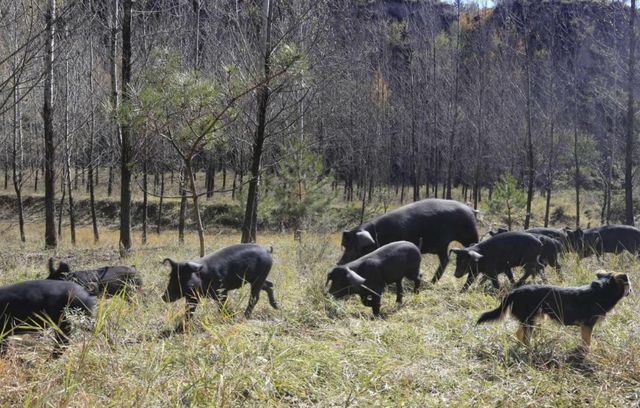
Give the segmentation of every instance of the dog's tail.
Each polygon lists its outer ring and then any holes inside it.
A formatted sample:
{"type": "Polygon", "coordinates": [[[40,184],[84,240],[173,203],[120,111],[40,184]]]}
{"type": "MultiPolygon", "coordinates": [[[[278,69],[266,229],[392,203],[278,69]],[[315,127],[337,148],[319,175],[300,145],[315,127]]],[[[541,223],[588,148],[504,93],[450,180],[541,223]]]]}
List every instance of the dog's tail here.
{"type": "Polygon", "coordinates": [[[495,309],[486,312],[481,315],[475,324],[480,324],[482,323],[495,321],[501,319],[508,310],[512,302],[512,297],[510,293],[509,295],[505,297],[499,306],[495,309]]]}

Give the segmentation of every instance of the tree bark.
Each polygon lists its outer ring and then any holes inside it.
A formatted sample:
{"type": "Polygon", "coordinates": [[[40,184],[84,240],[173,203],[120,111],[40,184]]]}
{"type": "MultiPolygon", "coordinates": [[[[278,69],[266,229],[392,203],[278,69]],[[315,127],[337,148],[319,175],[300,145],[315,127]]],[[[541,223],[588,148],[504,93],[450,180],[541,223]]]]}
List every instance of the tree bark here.
{"type": "MultiPolygon", "coordinates": [[[[117,61],[118,25],[118,20],[119,0],[113,0],[110,11],[110,20],[109,27],[110,31],[109,44],[110,78],[111,82],[111,101],[114,112],[119,112],[120,102],[118,86],[117,61]]],[[[114,138],[109,138],[109,153],[107,194],[110,198],[113,193],[113,185],[114,175],[113,166],[114,164],[113,153],[115,149],[114,139],[120,141],[121,137],[120,132],[121,130],[115,119],[114,114],[113,126],[114,138]]]]}
{"type": "Polygon", "coordinates": [[[184,232],[185,228],[186,208],[187,204],[186,191],[186,170],[182,169],[180,176],[180,187],[179,185],[181,199],[180,201],[179,218],[178,225],[179,243],[184,243],[184,232]]]}
{"type": "Polygon", "coordinates": [[[625,176],[624,180],[625,194],[625,224],[634,226],[633,195],[633,165],[635,146],[635,135],[634,131],[635,113],[634,89],[635,83],[635,69],[636,59],[635,55],[636,41],[635,25],[636,15],[636,0],[631,0],[629,15],[629,50],[628,73],[628,89],[627,112],[627,122],[625,146],[625,176]]]}
{"type": "Polygon", "coordinates": [[[199,206],[199,200],[194,173],[192,168],[192,164],[191,159],[185,161],[185,166],[186,172],[190,185],[194,210],[196,224],[199,240],[200,252],[200,257],[203,257],[205,255],[204,240],[204,232],[199,206]]]}
{"type": "MultiPolygon", "coordinates": [[[[147,242],[147,233],[148,225],[147,227],[148,213],[148,158],[146,154],[145,154],[143,166],[143,197],[142,220],[142,232],[141,241],[144,246],[147,242]]],[[[145,152],[147,151],[147,147],[145,145],[145,152]]]]}
{"type": "Polygon", "coordinates": [[[45,157],[45,248],[50,249],[57,248],[57,240],[55,226],[55,173],[54,169],[55,161],[55,151],[53,121],[53,94],[54,92],[53,67],[55,47],[55,39],[56,0],[48,0],[48,5],[45,18],[47,35],[46,44],[43,115],[44,127],[45,157]]]}
{"type": "MultiPolygon", "coordinates": [[[[71,166],[71,154],[69,124],[69,68],[68,57],[65,62],[65,72],[64,109],[64,151],[65,185],[68,191],[69,199],[69,206],[68,208],[69,214],[71,241],[72,245],[75,246],[76,242],[75,217],[74,210],[74,205],[72,189],[71,166]]],[[[66,25],[65,28],[65,38],[68,38],[68,33],[66,25]]]]}
{"type": "Polygon", "coordinates": [[[94,241],[94,243],[99,243],[99,233],[96,214],[95,197],[95,186],[98,177],[97,170],[94,181],[94,169],[93,156],[95,137],[95,105],[94,94],[93,71],[93,60],[94,56],[93,45],[93,37],[90,38],[89,82],[91,110],[90,114],[89,131],[88,168],[88,181],[90,204],[90,208],[94,241]]]}
{"type": "MultiPolygon", "coordinates": [[[[120,236],[119,243],[122,251],[127,252],[131,249],[132,244],[131,231],[131,201],[132,197],[131,188],[131,172],[132,158],[131,129],[128,123],[125,122],[121,124],[121,181],[120,202],[121,206],[120,215],[120,236]]],[[[131,54],[132,50],[131,43],[131,19],[132,0],[124,0],[123,5],[122,50],[122,84],[121,89],[122,99],[122,103],[125,104],[130,100],[129,89],[129,85],[131,78],[131,54]]]]}
{"type": "Polygon", "coordinates": [[[573,139],[574,149],[573,155],[575,168],[574,171],[575,203],[576,211],[576,227],[580,227],[580,177],[581,179],[580,171],[580,167],[578,147],[578,96],[577,77],[575,55],[574,56],[574,99],[574,112],[573,125],[574,141],[573,139]]]}
{"type": "Polygon", "coordinates": [[[12,174],[14,188],[16,195],[20,239],[23,244],[26,240],[24,226],[24,215],[22,197],[23,173],[23,149],[22,126],[22,121],[20,107],[20,87],[14,78],[14,124],[12,150],[12,174]]]}
{"type": "MultiPolygon", "coordinates": [[[[526,147],[527,153],[528,177],[526,211],[524,225],[525,230],[529,228],[532,214],[531,211],[534,189],[534,176],[535,174],[534,165],[535,167],[532,137],[532,114],[531,91],[531,53],[529,41],[529,35],[528,10],[523,10],[524,18],[524,37],[525,55],[525,78],[526,82],[525,86],[526,108],[526,147]]],[[[525,8],[529,7],[528,1],[525,8]]]]}
{"type": "Polygon", "coordinates": [[[165,187],[165,176],[164,171],[161,171],[160,182],[160,191],[159,195],[160,195],[158,207],[157,219],[156,224],[156,234],[160,234],[161,230],[161,226],[163,203],[163,199],[165,187]]]}
{"type": "Polygon", "coordinates": [[[243,224],[241,242],[246,243],[255,242],[256,238],[257,222],[258,189],[259,185],[259,175],[263,150],[266,137],[266,129],[267,113],[270,93],[268,80],[271,70],[271,23],[272,5],[271,0],[263,0],[262,5],[262,24],[261,28],[262,32],[262,75],[263,83],[256,89],[257,105],[257,126],[253,146],[253,151],[251,165],[251,177],[249,184],[243,224]]]}

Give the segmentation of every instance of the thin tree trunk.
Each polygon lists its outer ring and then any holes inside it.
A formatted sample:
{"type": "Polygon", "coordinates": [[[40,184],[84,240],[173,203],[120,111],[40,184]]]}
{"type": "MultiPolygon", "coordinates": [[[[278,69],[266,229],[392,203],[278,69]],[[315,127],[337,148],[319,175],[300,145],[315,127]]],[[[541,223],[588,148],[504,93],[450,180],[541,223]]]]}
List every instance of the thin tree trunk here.
{"type": "Polygon", "coordinates": [[[159,235],[161,231],[161,225],[164,193],[165,189],[165,175],[163,171],[161,172],[160,181],[160,196],[159,200],[157,217],[156,226],[156,233],[159,235]]]}
{"type": "Polygon", "coordinates": [[[94,243],[99,243],[99,233],[97,221],[95,199],[95,184],[97,184],[98,175],[97,172],[97,167],[94,181],[94,164],[93,160],[95,137],[95,105],[94,94],[93,71],[94,57],[93,40],[93,36],[90,36],[89,82],[91,110],[90,112],[89,131],[88,168],[88,183],[90,203],[90,208],[94,241],[94,243]]]}
{"type": "MultiPolygon", "coordinates": [[[[74,247],[76,243],[76,236],[74,207],[72,188],[71,165],[71,161],[69,124],[69,68],[68,57],[65,61],[65,88],[64,92],[65,96],[64,125],[64,156],[65,178],[65,184],[68,191],[69,199],[69,206],[68,208],[69,214],[71,242],[74,247]]],[[[65,25],[65,38],[68,38],[68,30],[65,25]]]]}
{"type": "Polygon", "coordinates": [[[576,227],[580,227],[580,168],[578,146],[578,97],[577,78],[577,74],[575,66],[576,64],[574,59],[574,93],[573,97],[574,101],[573,130],[574,136],[573,145],[574,167],[574,178],[575,196],[576,218],[576,227]]]}
{"type": "Polygon", "coordinates": [[[199,239],[200,249],[200,257],[203,257],[205,248],[204,247],[204,232],[199,206],[199,200],[194,173],[193,173],[191,160],[185,161],[185,166],[186,172],[190,185],[195,216],[196,225],[199,239]]]}
{"type": "Polygon", "coordinates": [[[184,167],[181,172],[180,181],[180,194],[181,196],[179,214],[179,220],[178,225],[179,241],[181,244],[184,243],[185,234],[184,233],[185,228],[186,208],[187,204],[186,189],[186,172],[184,167]]]}
{"type": "MultiPolygon", "coordinates": [[[[123,122],[121,126],[121,186],[120,203],[121,207],[120,214],[120,237],[119,242],[121,250],[126,253],[130,250],[132,245],[131,232],[131,202],[132,198],[131,187],[131,171],[132,159],[131,130],[129,124],[123,122]]],[[[131,41],[131,19],[132,0],[123,0],[123,7],[122,50],[122,84],[121,89],[122,99],[122,103],[125,104],[130,100],[129,89],[129,85],[131,78],[131,54],[132,50],[131,41]]]]}
{"type": "MultiPolygon", "coordinates": [[[[143,165],[143,197],[142,220],[142,234],[141,241],[144,246],[147,242],[147,230],[148,208],[148,158],[145,153],[143,165]]],[[[148,151],[147,148],[145,148],[145,152],[148,151]]]]}
{"type": "MultiPolygon", "coordinates": [[[[119,0],[114,0],[111,6],[110,13],[110,20],[109,55],[110,69],[111,91],[111,101],[113,110],[118,113],[120,102],[118,85],[117,60],[118,28],[118,20],[119,0]]],[[[109,143],[108,173],[107,194],[110,198],[113,193],[114,172],[113,165],[114,160],[113,155],[115,148],[114,140],[121,140],[121,130],[114,118],[113,124],[114,126],[113,133],[114,137],[108,139],[109,143]]]]}
{"type": "Polygon", "coordinates": [[[255,242],[256,238],[257,222],[258,189],[259,185],[259,175],[264,144],[266,137],[266,129],[267,113],[270,94],[268,77],[269,79],[271,68],[271,23],[272,5],[271,0],[263,0],[262,7],[262,48],[261,52],[263,75],[264,82],[256,89],[257,101],[257,127],[254,140],[251,167],[251,179],[250,179],[244,218],[242,229],[242,234],[241,243],[255,242]]]}
{"type": "MultiPolygon", "coordinates": [[[[12,160],[12,172],[14,189],[16,194],[20,240],[24,243],[26,239],[24,227],[24,215],[22,198],[23,176],[24,151],[23,144],[21,106],[21,91],[18,78],[14,74],[13,81],[13,108],[14,112],[13,123],[12,160]]],[[[18,6],[15,2],[13,6],[14,18],[13,37],[15,50],[18,50],[18,42],[17,38],[18,34],[18,6]]],[[[15,55],[12,60],[12,67],[15,73],[17,67],[15,55]]],[[[4,114],[3,116],[3,129],[4,127],[4,114]]]]}
{"type": "MultiPolygon", "coordinates": [[[[531,92],[531,54],[529,40],[529,32],[528,11],[526,8],[523,12],[524,16],[524,35],[525,57],[525,79],[526,115],[526,144],[528,171],[527,200],[526,205],[526,211],[524,225],[525,230],[529,228],[532,215],[531,210],[534,191],[534,160],[532,136],[532,115],[531,92]]],[[[525,8],[529,7],[528,1],[525,8]]]]}
{"type": "MultiPolygon", "coordinates": [[[[459,61],[460,39],[460,35],[459,31],[456,35],[454,62],[455,67],[454,76],[453,103],[453,110],[452,123],[449,137],[448,146],[447,170],[446,181],[446,192],[445,199],[452,199],[452,185],[455,141],[458,121],[459,89],[459,61]]],[[[460,16],[461,0],[456,0],[457,14],[457,21],[460,21],[460,16]]]]}
{"type": "Polygon", "coordinates": [[[13,183],[16,196],[18,215],[19,230],[21,242],[26,242],[24,226],[24,214],[22,198],[23,170],[23,151],[22,128],[22,121],[20,107],[20,88],[14,78],[14,124],[12,150],[12,167],[13,183]]]}
{"type": "Polygon", "coordinates": [[[63,170],[61,180],[61,193],[60,204],[58,210],[58,237],[61,238],[62,234],[62,220],[64,211],[64,207],[66,196],[66,191],[67,191],[65,183],[66,177],[66,166],[63,166],[63,170]]]}
{"type": "Polygon", "coordinates": [[[636,0],[631,0],[629,22],[629,50],[628,73],[628,81],[627,122],[625,145],[625,176],[624,180],[625,194],[625,223],[628,225],[634,225],[633,197],[633,164],[635,149],[635,138],[636,136],[634,132],[635,116],[634,85],[635,87],[635,69],[636,59],[635,55],[636,41],[635,25],[636,15],[636,0]]]}
{"type": "Polygon", "coordinates": [[[544,226],[545,228],[549,226],[550,211],[551,193],[552,192],[550,183],[548,183],[546,190],[546,200],[545,209],[544,226]]]}
{"type": "Polygon", "coordinates": [[[55,161],[55,152],[53,118],[53,95],[54,91],[53,68],[55,45],[54,40],[55,36],[56,0],[48,0],[48,5],[46,13],[46,29],[47,35],[46,46],[43,113],[45,148],[45,247],[49,249],[57,248],[57,240],[55,226],[55,173],[54,169],[55,161]]]}
{"type": "Polygon", "coordinates": [[[223,165],[222,168],[222,172],[223,176],[222,181],[222,188],[223,192],[226,188],[227,182],[227,170],[226,165],[223,165]]]}

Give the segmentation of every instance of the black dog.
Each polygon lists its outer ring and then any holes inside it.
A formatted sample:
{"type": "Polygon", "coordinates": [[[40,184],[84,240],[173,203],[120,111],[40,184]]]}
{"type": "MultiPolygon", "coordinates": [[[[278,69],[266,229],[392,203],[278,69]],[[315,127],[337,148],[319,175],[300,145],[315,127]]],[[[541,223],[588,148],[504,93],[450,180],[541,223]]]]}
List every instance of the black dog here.
{"type": "Polygon", "coordinates": [[[139,273],[134,267],[122,266],[108,266],[99,268],[94,270],[90,270],[71,272],[69,265],[64,262],[60,262],[57,269],[54,268],[54,258],[49,258],[49,275],[47,279],[52,280],[63,280],[75,282],[85,288],[91,295],[98,296],[104,294],[109,297],[116,295],[123,292],[128,299],[131,293],[142,286],[142,280],[139,273]]]}
{"type": "Polygon", "coordinates": [[[59,346],[67,343],[71,328],[70,323],[67,319],[66,309],[75,309],[88,316],[91,315],[96,302],[83,287],[73,282],[44,280],[34,280],[0,287],[0,348],[4,346],[4,342],[8,336],[21,333],[42,330],[54,323],[60,330],[54,333],[59,346]]]}
{"type": "Polygon", "coordinates": [[[500,319],[510,310],[512,315],[521,323],[516,335],[519,340],[528,346],[535,321],[539,316],[546,315],[564,325],[573,325],[580,326],[582,331],[582,339],[586,350],[590,346],[593,327],[601,319],[614,307],[621,298],[628,295],[631,290],[630,281],[626,274],[600,272],[596,273],[598,279],[586,286],[564,288],[547,285],[528,285],[512,290],[496,309],[483,313],[478,320],[478,324],[500,319]]]}

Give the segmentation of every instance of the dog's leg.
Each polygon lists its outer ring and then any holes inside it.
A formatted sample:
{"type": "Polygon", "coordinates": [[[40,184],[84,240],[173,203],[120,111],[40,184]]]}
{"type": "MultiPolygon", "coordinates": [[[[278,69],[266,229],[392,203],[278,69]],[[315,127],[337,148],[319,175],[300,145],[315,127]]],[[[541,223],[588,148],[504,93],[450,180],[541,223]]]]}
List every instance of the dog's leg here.
{"type": "Polygon", "coordinates": [[[523,343],[524,343],[526,347],[530,347],[530,343],[531,335],[533,330],[533,326],[530,324],[526,324],[524,325],[523,326],[523,343]]]}
{"type": "Polygon", "coordinates": [[[581,327],[581,333],[583,342],[583,346],[587,351],[590,347],[591,339],[592,334],[593,326],[583,325],[581,327]]]}
{"type": "Polygon", "coordinates": [[[524,344],[526,347],[530,347],[530,342],[531,334],[533,327],[531,324],[527,323],[520,323],[520,325],[517,331],[516,332],[516,336],[520,342],[524,344]]]}

